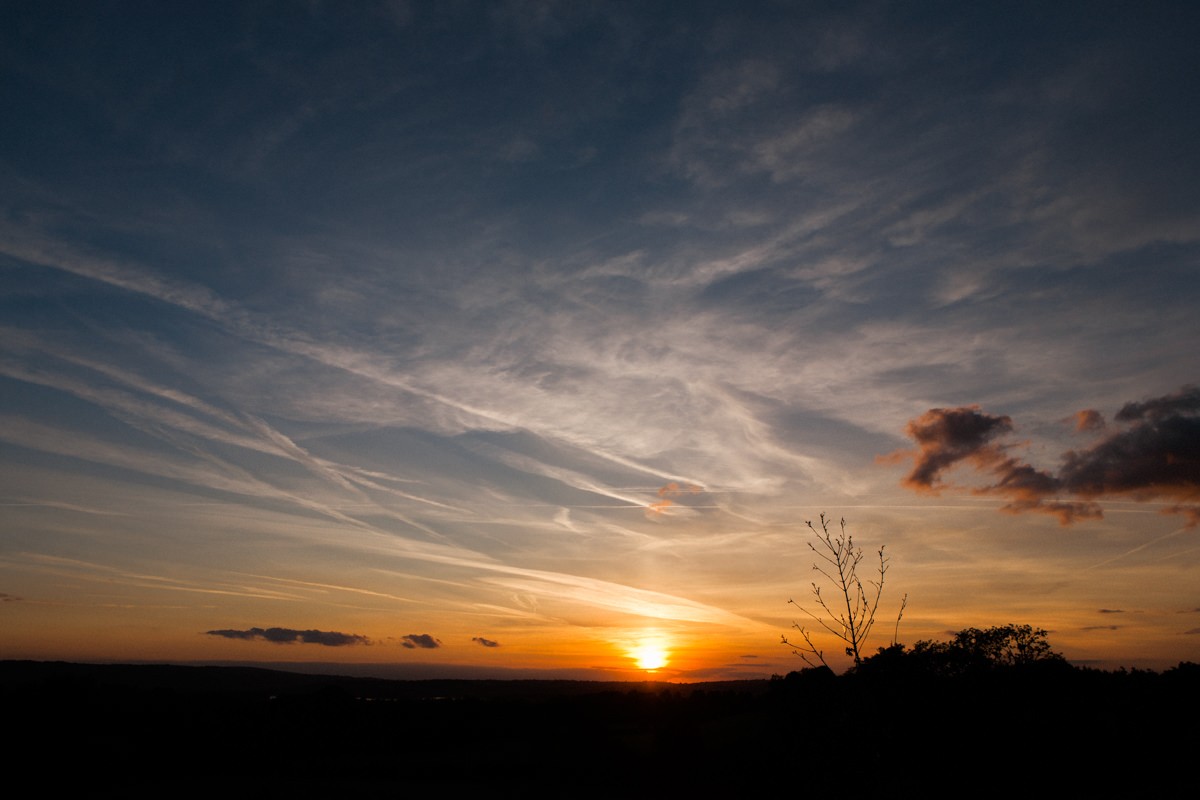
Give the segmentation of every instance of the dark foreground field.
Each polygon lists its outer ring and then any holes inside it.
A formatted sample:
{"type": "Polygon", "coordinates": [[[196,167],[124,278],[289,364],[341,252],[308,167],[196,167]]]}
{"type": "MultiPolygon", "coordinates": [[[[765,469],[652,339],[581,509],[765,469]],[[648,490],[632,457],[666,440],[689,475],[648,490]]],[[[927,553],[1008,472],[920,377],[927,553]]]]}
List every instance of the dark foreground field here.
{"type": "Polygon", "coordinates": [[[1188,664],[1164,673],[1109,673],[1058,667],[959,680],[793,673],[785,679],[685,685],[530,681],[394,681],[304,675],[248,668],[0,662],[9,781],[31,774],[39,795],[57,788],[88,796],[361,797],[456,796],[477,790],[491,796],[652,797],[841,794],[963,796],[1075,794],[1135,782],[1139,794],[1192,775],[1200,707],[1200,667],[1188,664]]]}

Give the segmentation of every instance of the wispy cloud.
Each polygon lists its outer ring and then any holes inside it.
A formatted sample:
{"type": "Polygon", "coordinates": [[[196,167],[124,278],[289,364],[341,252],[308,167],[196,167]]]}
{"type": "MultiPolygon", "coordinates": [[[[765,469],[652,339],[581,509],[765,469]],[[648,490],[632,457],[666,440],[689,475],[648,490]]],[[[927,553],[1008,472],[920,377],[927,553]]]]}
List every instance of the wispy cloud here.
{"type": "Polygon", "coordinates": [[[532,594],[553,597],[573,602],[648,618],[699,622],[740,627],[751,622],[722,609],[665,593],[636,588],[590,578],[523,569],[502,567],[497,570],[517,577],[494,577],[482,578],[485,582],[532,594]]]}
{"type": "Polygon", "coordinates": [[[158,591],[167,591],[277,601],[297,601],[302,599],[301,595],[272,588],[218,581],[193,579],[185,580],[164,575],[158,575],[129,570],[79,559],[36,553],[24,553],[1,559],[0,563],[9,567],[18,566],[47,574],[72,577],[109,584],[118,584],[158,591]]]}

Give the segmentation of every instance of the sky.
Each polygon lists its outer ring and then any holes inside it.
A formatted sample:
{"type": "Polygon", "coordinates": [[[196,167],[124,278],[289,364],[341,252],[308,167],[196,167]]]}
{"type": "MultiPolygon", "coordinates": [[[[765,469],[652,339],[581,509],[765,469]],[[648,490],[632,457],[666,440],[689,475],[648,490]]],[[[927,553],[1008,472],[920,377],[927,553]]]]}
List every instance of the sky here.
{"type": "Polygon", "coordinates": [[[1194,53],[1200,14],[1180,3],[702,2],[314,2],[3,2],[0,20],[0,658],[321,664],[378,675],[703,680],[764,677],[805,666],[780,640],[805,624],[835,668],[850,663],[812,620],[813,531],[822,513],[864,550],[861,578],[876,579],[880,546],[888,566],[869,649],[993,625],[1032,624],[1075,664],[1161,668],[1200,658],[1200,67],[1194,53]]]}

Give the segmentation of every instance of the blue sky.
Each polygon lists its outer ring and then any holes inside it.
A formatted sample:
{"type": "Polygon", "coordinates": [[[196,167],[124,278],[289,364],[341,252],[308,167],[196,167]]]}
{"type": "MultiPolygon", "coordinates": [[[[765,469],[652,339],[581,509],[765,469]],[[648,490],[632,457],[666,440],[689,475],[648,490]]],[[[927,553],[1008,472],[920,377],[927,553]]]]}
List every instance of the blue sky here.
{"type": "Polygon", "coordinates": [[[858,544],[893,555],[883,605],[910,594],[900,639],[935,638],[968,625],[1033,623],[1077,662],[1161,666],[1200,656],[1197,534],[1187,511],[1200,500],[1194,440],[1180,437],[1167,481],[1111,482],[1078,495],[1064,477],[1038,498],[1095,503],[1102,514],[1063,527],[1053,513],[1014,513],[997,458],[1054,477],[1074,453],[1106,453],[1142,429],[1117,413],[1128,403],[1166,397],[1188,437],[1197,423],[1187,386],[1200,380],[1200,153],[1198,18],[1173,3],[707,3],[7,3],[0,12],[0,415],[0,581],[6,657],[371,662],[619,676],[648,640],[674,655],[660,675],[681,679],[767,674],[800,666],[778,643],[812,575],[804,521],[845,516],[858,544]],[[911,466],[876,457],[915,447],[905,427],[931,410],[974,407],[974,419],[1010,418],[1003,438],[953,453],[934,495],[902,484],[911,466]],[[1076,426],[1075,413],[1100,411],[1106,428],[1076,426]]]}

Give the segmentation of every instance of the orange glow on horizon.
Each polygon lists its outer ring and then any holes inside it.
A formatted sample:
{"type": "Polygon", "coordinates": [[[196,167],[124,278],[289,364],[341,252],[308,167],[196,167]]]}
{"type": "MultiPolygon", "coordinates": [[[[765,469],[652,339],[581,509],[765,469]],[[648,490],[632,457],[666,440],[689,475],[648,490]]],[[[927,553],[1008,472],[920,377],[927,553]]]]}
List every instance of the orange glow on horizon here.
{"type": "Polygon", "coordinates": [[[671,652],[667,642],[660,636],[653,636],[640,640],[638,644],[631,648],[627,652],[628,657],[634,660],[637,667],[648,672],[653,672],[666,666],[670,663],[671,652]]]}

